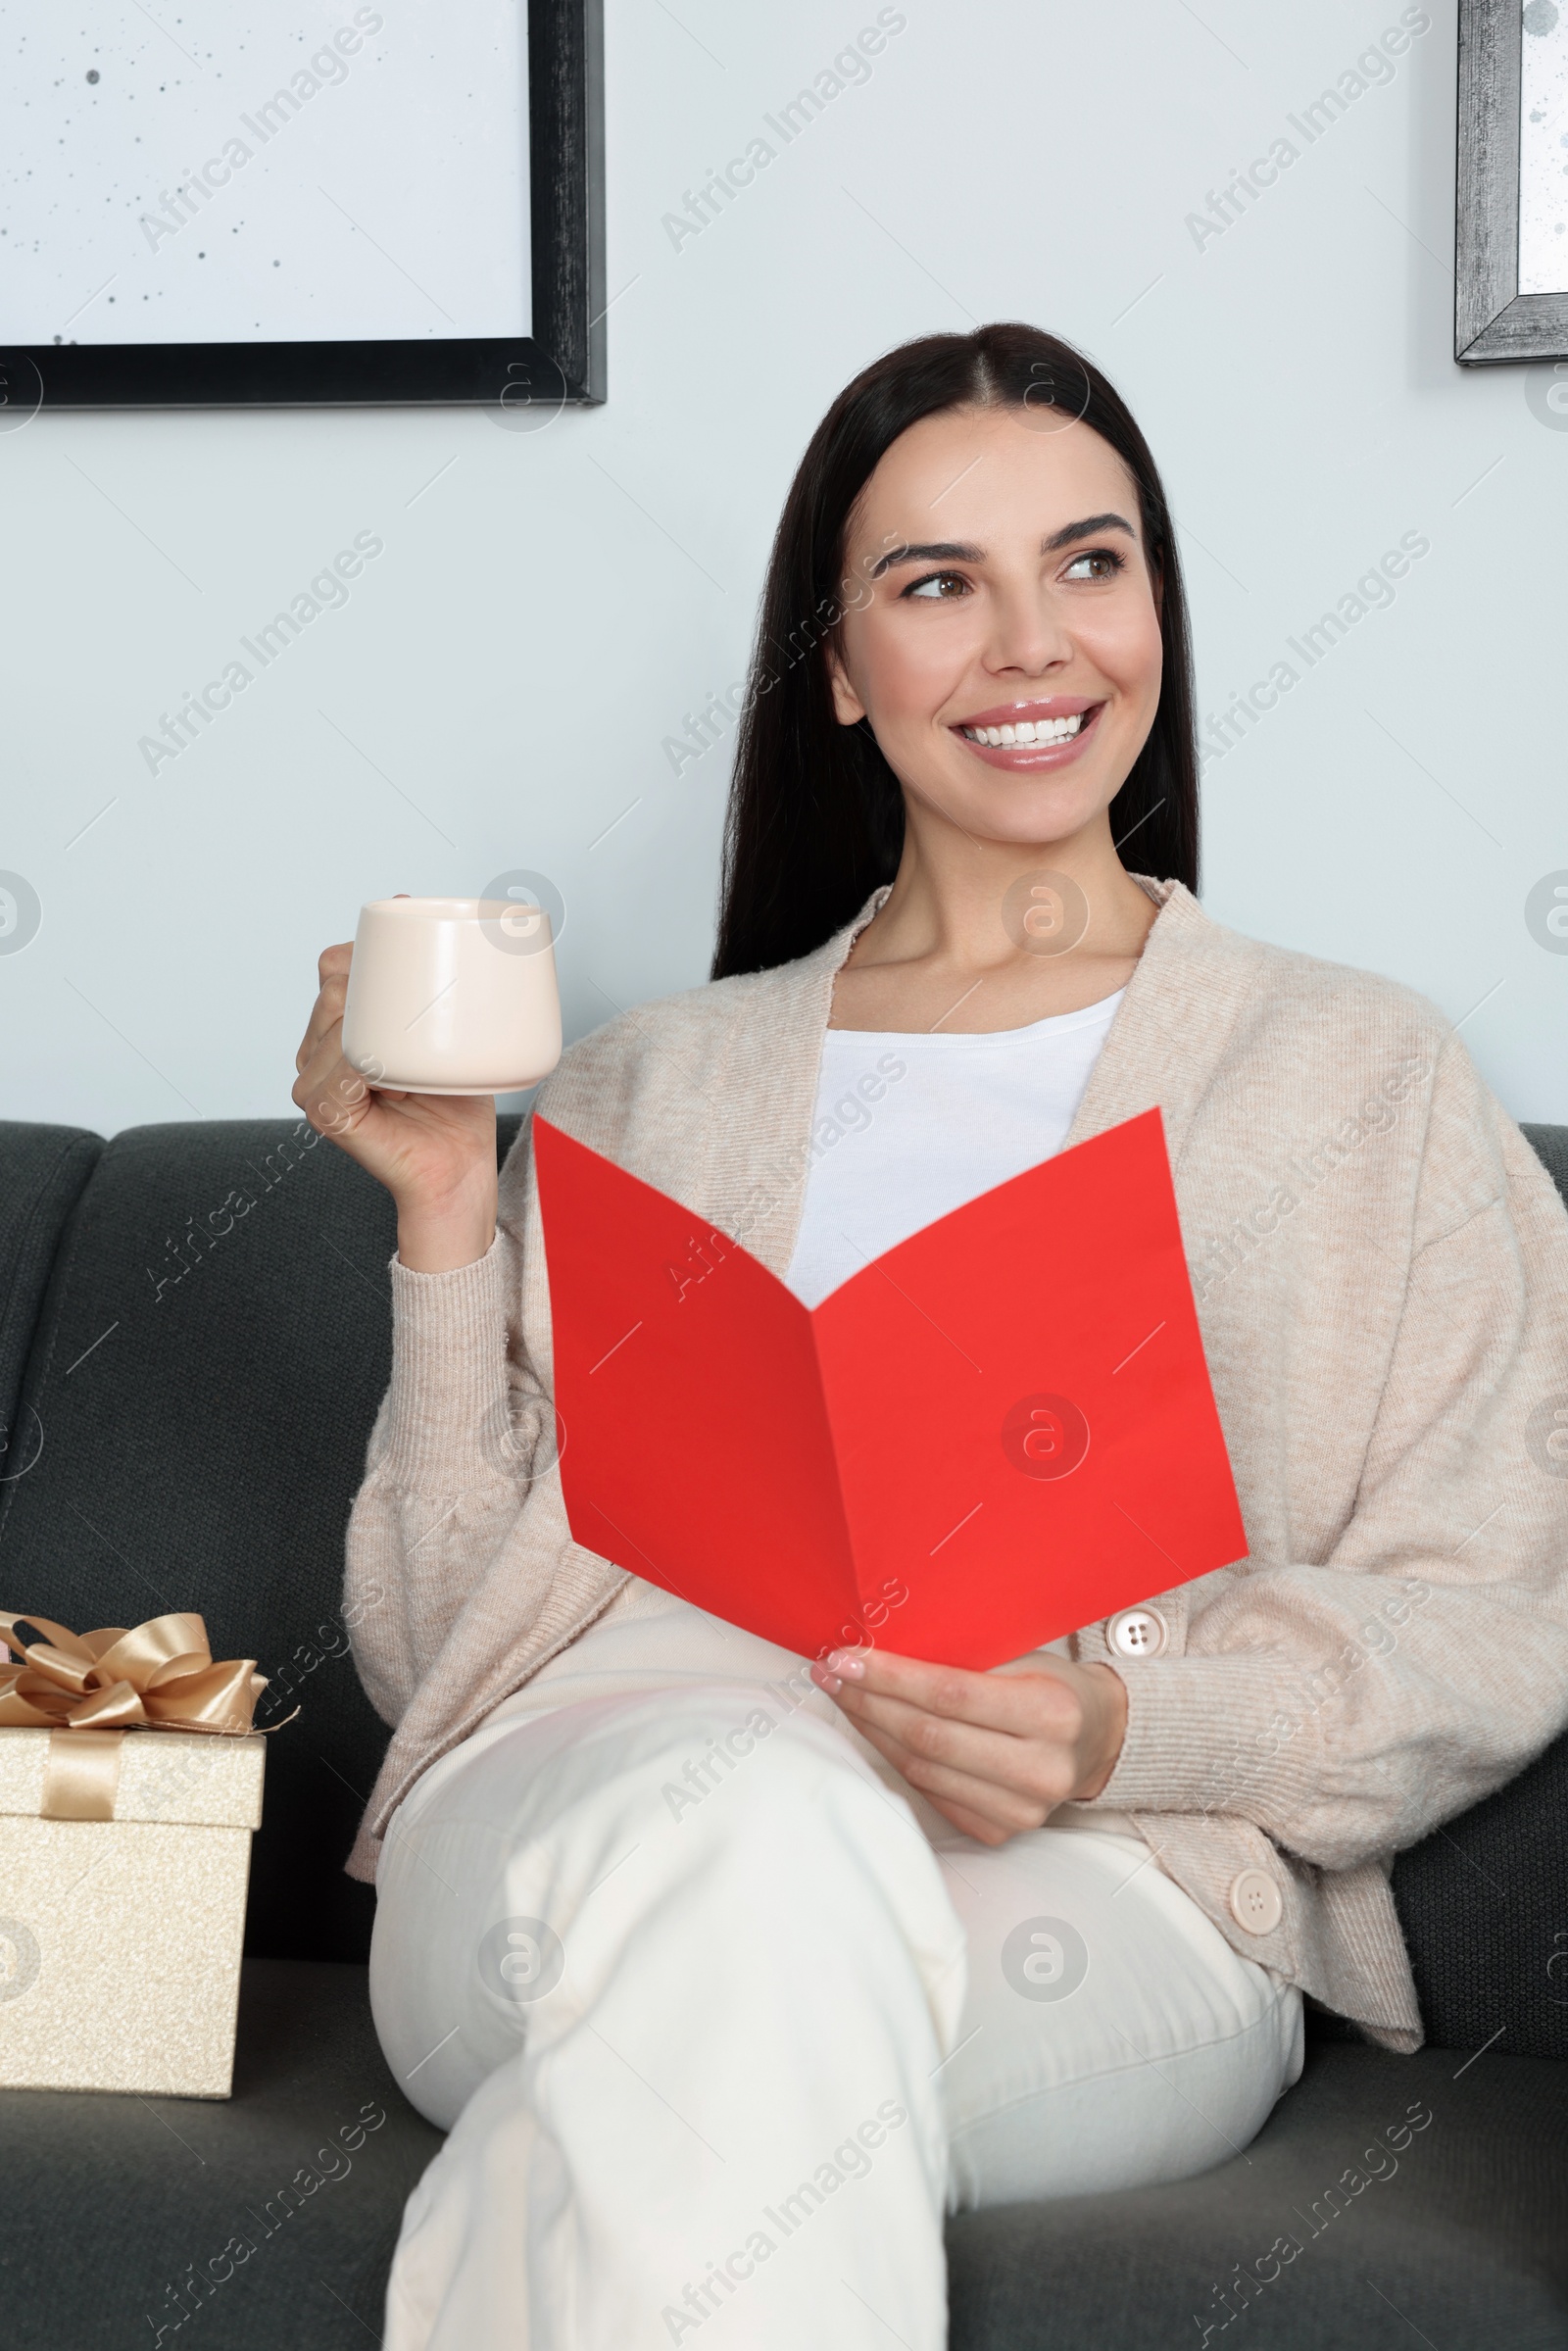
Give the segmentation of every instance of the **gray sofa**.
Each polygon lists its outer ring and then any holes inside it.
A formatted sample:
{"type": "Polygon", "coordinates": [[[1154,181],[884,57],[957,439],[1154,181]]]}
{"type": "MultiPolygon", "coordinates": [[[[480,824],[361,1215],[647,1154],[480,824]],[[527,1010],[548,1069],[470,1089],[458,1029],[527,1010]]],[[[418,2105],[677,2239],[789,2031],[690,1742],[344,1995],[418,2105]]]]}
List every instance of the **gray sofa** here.
{"type": "MultiPolygon", "coordinates": [[[[74,1128],[0,1123],[0,1603],[86,1627],[199,1606],[220,1655],[254,1654],[276,1684],[263,1716],[303,1709],[270,1748],[265,1825],[255,1842],[234,2097],[227,2103],[0,2092],[0,2334],[7,2351],[95,2351],[135,2344],[228,2351],[353,2351],[380,2333],[380,2297],[403,2200],[440,2141],[389,2078],[369,2026],[364,1975],[373,1897],[340,1869],[386,1736],[357,1685],[338,1607],[344,1525],[389,1359],[390,1205],[376,1186],[299,1124],[245,1122],[141,1127],[108,1142],[74,1128]],[[301,2200],[279,2194],[329,2141],[364,2132],[348,2166],[301,2200]]],[[[1313,2015],[1306,2072],[1247,2153],[1185,2184],[973,2215],[951,2226],[952,2351],[1156,2351],[1220,2342],[1264,2351],[1388,2346],[1390,2351],[1564,2351],[1568,2331],[1568,1738],[1496,1795],[1399,1857],[1395,1882],[1431,2043],[1412,2059],[1370,2048],[1334,2018],[1313,2015]]],[[[1533,1129],[1531,1141],[1568,1193],[1568,1130],[1533,1129]]]]}

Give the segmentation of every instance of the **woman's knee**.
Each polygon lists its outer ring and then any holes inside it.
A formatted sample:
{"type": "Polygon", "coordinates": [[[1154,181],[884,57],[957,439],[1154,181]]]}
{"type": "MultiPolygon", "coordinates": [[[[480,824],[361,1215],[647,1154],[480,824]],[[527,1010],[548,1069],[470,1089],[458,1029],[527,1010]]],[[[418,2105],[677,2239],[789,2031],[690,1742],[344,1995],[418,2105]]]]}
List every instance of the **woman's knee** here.
{"type": "Polygon", "coordinates": [[[802,1935],[892,1937],[942,1972],[961,1953],[963,1937],[937,1860],[907,1805],[889,1789],[837,1727],[799,1709],[781,1720],[761,1709],[735,1712],[685,1711],[661,1753],[647,1847],[624,1891],[657,1886],[685,1901],[706,1888],[721,1893],[722,1932],[740,1941],[781,1934],[792,1944],[802,1935]]]}

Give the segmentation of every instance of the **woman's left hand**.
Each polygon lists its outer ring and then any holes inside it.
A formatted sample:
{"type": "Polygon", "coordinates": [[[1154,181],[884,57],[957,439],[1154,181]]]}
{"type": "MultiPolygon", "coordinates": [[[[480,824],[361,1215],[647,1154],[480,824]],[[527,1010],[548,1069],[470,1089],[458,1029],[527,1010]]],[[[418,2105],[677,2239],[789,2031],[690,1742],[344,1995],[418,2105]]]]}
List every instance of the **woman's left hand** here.
{"type": "Polygon", "coordinates": [[[956,1827],[988,1846],[1000,1845],[1016,1834],[1043,1826],[1057,1805],[1101,1793],[1120,1753],[1127,1717],[1126,1686],[1105,1664],[1080,1665],[1054,1654],[982,1673],[930,1664],[874,1650],[838,1650],[811,1668],[812,1678],[886,1759],[956,1827]]]}

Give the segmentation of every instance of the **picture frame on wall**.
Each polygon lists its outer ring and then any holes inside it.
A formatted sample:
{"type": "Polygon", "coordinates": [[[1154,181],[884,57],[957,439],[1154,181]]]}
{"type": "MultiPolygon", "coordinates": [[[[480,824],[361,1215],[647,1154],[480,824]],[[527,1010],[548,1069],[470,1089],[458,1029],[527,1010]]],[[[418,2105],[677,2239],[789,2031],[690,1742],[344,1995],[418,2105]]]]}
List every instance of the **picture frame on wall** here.
{"type": "Polygon", "coordinates": [[[79,0],[65,14],[49,0],[0,0],[0,25],[11,70],[0,94],[0,406],[11,411],[375,405],[483,405],[522,428],[564,406],[605,400],[603,0],[401,0],[398,7],[312,0],[308,19],[243,0],[215,0],[194,15],[119,0],[79,0]]]}
{"type": "Polygon", "coordinates": [[[1457,134],[1455,360],[1466,367],[1568,358],[1568,0],[1459,0],[1457,134]]]}

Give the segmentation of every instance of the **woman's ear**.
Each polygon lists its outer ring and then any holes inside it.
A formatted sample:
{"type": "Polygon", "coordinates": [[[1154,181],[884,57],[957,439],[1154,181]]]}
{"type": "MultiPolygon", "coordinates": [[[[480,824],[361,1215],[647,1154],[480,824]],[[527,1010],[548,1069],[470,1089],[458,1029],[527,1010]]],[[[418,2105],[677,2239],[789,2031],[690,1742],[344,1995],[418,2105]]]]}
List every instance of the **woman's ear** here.
{"type": "Polygon", "coordinates": [[[826,657],[829,680],[832,692],[836,718],[841,725],[850,726],[858,723],[868,714],[851,683],[837,643],[828,647],[826,657]]]}

